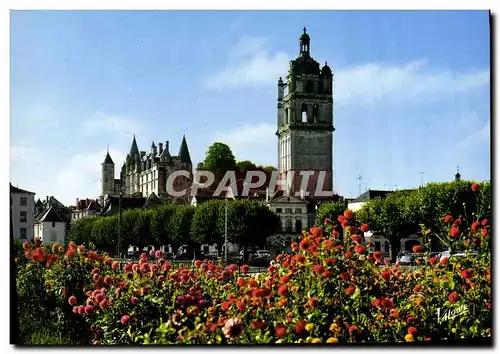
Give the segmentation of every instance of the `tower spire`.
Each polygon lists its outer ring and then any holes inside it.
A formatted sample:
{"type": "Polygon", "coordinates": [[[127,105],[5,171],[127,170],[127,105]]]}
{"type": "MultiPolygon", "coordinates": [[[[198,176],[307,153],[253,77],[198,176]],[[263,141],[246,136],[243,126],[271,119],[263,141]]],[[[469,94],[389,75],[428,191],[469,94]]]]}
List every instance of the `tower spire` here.
{"type": "Polygon", "coordinates": [[[299,41],[300,45],[300,55],[303,56],[309,56],[310,52],[310,38],[306,31],[306,27],[303,28],[303,33],[300,37],[299,41]]]}

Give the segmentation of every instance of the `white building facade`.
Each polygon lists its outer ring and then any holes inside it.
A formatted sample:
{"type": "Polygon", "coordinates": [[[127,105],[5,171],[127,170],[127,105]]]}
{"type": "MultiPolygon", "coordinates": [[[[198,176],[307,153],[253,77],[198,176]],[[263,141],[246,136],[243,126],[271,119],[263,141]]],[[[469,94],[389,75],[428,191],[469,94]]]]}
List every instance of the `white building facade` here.
{"type": "Polygon", "coordinates": [[[34,233],[35,201],[34,199],[35,193],[18,188],[10,185],[12,216],[12,226],[14,237],[24,241],[34,239],[34,233]]]}
{"type": "Polygon", "coordinates": [[[34,236],[42,241],[44,245],[50,245],[57,242],[57,243],[64,244],[65,243],[66,229],[66,223],[52,206],[38,219],[34,226],[34,236]]]}

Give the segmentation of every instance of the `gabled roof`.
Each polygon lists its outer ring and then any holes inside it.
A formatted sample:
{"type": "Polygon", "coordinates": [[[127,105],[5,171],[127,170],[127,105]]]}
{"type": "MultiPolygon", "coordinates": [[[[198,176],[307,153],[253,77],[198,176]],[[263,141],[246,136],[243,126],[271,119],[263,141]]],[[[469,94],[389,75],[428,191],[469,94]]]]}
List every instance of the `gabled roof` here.
{"type": "Polygon", "coordinates": [[[145,202],[143,208],[150,208],[163,203],[161,201],[158,197],[153,191],[148,197],[145,202]]]}
{"type": "Polygon", "coordinates": [[[35,195],[35,193],[25,190],[12,186],[12,184],[10,184],[10,192],[12,193],[27,194],[31,194],[35,195]]]}
{"type": "Polygon", "coordinates": [[[306,204],[309,202],[304,199],[299,198],[291,195],[287,196],[286,195],[282,195],[274,198],[269,201],[270,204],[281,203],[293,203],[306,204]]]}
{"type": "Polygon", "coordinates": [[[65,222],[62,218],[52,206],[47,209],[39,219],[38,222],[65,222]]]}
{"type": "Polygon", "coordinates": [[[191,164],[191,160],[186,140],[184,134],[183,137],[180,148],[179,153],[179,155],[178,155],[181,162],[191,164]]]}

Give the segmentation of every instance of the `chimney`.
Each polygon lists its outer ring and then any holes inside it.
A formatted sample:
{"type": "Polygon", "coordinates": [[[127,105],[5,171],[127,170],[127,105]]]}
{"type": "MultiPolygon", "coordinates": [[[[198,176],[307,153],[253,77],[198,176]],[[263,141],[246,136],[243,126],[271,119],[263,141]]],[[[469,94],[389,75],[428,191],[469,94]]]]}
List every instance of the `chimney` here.
{"type": "Polygon", "coordinates": [[[79,202],[79,198],[76,198],[76,208],[78,209],[79,202]]]}
{"type": "Polygon", "coordinates": [[[141,151],[140,154],[141,160],[146,154],[146,152],[145,151],[141,151]]]}
{"type": "Polygon", "coordinates": [[[159,143],[158,146],[159,144],[159,153],[160,155],[163,151],[163,143],[159,143]]]}
{"type": "Polygon", "coordinates": [[[169,141],[166,141],[165,145],[165,149],[167,152],[168,154],[169,152],[169,141]]]}

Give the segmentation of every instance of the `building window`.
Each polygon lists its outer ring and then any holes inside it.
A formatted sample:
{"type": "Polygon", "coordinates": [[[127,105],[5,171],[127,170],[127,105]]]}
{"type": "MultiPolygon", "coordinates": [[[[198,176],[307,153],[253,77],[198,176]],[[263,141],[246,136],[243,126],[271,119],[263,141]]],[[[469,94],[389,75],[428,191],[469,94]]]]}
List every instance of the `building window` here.
{"type": "Polygon", "coordinates": [[[27,206],[27,198],[25,197],[21,197],[20,200],[20,206],[27,206]]]}
{"type": "Polygon", "coordinates": [[[300,208],[296,208],[295,211],[296,214],[301,214],[301,210],[302,211],[300,208]]]}
{"type": "Polygon", "coordinates": [[[20,211],[20,222],[27,222],[27,212],[25,211],[20,211]]]}
{"type": "Polygon", "coordinates": [[[55,228],[55,221],[52,221],[52,228],[55,228]]]}
{"type": "Polygon", "coordinates": [[[105,165],[104,167],[104,171],[108,170],[107,169],[105,165]]]}
{"type": "Polygon", "coordinates": [[[375,251],[380,251],[381,245],[381,244],[379,241],[375,241],[375,251]]]}
{"type": "Polygon", "coordinates": [[[292,214],[293,213],[292,208],[286,208],[285,211],[286,214],[292,214]]]}
{"type": "Polygon", "coordinates": [[[282,208],[276,208],[276,213],[282,213],[282,208]]]}
{"type": "Polygon", "coordinates": [[[287,219],[286,222],[286,232],[291,233],[293,230],[293,224],[291,219],[287,219]]]}
{"type": "Polygon", "coordinates": [[[27,239],[27,228],[20,228],[20,238],[23,239],[27,239]]]}
{"type": "Polygon", "coordinates": [[[57,241],[57,232],[55,230],[51,230],[50,233],[50,241],[54,242],[57,241]]]}

